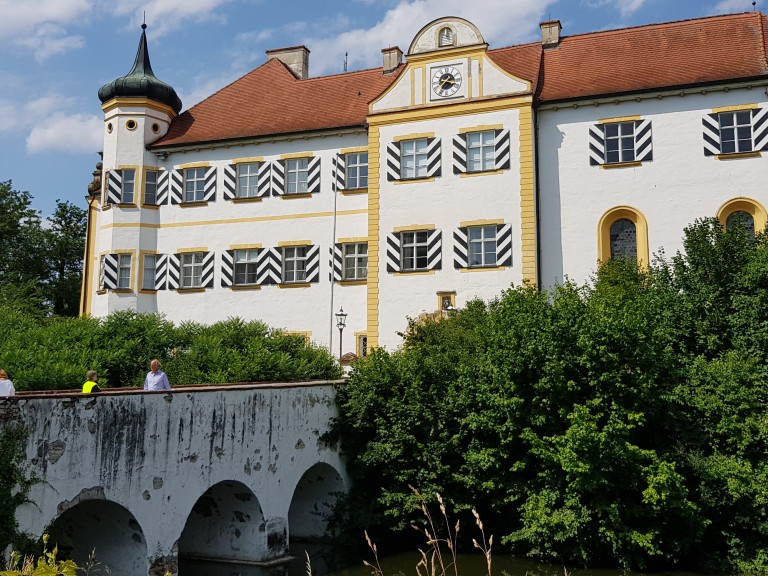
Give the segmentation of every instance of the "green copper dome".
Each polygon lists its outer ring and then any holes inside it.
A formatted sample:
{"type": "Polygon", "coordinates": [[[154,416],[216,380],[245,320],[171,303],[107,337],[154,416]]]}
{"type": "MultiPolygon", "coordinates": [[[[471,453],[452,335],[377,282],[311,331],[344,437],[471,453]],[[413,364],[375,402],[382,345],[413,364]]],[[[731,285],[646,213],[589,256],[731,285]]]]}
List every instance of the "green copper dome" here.
{"type": "Polygon", "coordinates": [[[168,105],[178,114],[182,107],[182,103],[175,91],[170,85],[158,79],[152,71],[148,52],[146,36],[146,24],[142,24],[142,33],[134,64],[129,73],[106,84],[99,89],[98,94],[100,101],[104,103],[116,97],[144,97],[168,105]]]}

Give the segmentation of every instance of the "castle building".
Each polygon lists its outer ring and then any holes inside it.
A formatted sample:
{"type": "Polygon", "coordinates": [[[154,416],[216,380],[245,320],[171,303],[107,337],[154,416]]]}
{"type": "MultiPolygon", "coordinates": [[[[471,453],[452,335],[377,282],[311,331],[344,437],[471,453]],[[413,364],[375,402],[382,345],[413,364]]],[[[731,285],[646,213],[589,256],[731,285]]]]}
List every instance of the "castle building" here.
{"type": "Polygon", "coordinates": [[[370,346],[398,347],[408,318],[447,313],[474,298],[492,299],[511,286],[528,282],[545,289],[566,280],[587,281],[601,260],[623,256],[645,266],[662,247],[669,255],[681,248],[683,229],[698,217],[715,216],[725,225],[741,225],[760,232],[766,225],[768,151],[768,20],[760,11],[567,36],[557,21],[542,22],[540,42],[490,49],[477,26],[459,17],[445,17],[426,24],[415,36],[405,56],[397,47],[382,50],[382,68],[310,78],[308,48],[301,46],[267,51],[267,62],[183,113],[175,91],[152,74],[144,30],[132,71],[98,91],[105,117],[102,190],[92,200],[81,313],[101,316],[121,309],[163,313],[170,320],[209,323],[236,316],[305,335],[319,344],[363,356],[370,346]],[[335,314],[341,307],[348,316],[340,347],[335,314]]]}

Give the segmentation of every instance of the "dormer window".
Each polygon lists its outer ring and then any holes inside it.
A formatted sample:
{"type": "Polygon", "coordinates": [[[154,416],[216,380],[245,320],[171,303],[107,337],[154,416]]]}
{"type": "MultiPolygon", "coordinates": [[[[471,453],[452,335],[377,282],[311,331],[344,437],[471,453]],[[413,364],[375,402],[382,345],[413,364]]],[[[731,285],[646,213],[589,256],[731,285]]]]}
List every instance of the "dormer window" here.
{"type": "Polygon", "coordinates": [[[452,46],[454,43],[454,34],[452,29],[448,27],[440,29],[438,36],[438,43],[439,47],[443,47],[452,46]]]}

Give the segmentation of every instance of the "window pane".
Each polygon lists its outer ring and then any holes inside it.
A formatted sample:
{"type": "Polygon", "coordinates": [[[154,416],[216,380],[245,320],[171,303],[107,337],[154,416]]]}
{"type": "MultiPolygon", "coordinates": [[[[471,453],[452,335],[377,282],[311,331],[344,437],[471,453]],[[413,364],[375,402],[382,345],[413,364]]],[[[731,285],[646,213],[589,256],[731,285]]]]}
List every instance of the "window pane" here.
{"type": "Polygon", "coordinates": [[[155,290],[156,264],[157,255],[145,255],[144,258],[142,285],[142,289],[149,290],[155,290]]]}
{"type": "Polygon", "coordinates": [[[610,238],[611,258],[624,258],[637,261],[637,251],[636,228],[634,223],[627,219],[619,219],[612,224],[610,230],[610,238]]]}
{"type": "Polygon", "coordinates": [[[154,170],[146,171],[145,178],[144,203],[149,204],[156,204],[157,200],[157,190],[158,172],[154,170]]]}

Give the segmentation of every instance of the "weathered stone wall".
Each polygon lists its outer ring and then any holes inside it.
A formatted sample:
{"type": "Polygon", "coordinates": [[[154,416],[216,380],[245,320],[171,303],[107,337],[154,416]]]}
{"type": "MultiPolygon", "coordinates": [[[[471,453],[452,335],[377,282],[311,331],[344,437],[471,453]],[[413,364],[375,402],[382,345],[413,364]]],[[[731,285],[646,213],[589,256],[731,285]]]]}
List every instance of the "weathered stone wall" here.
{"type": "Polygon", "coordinates": [[[29,471],[40,479],[29,495],[34,504],[21,507],[17,515],[21,529],[37,536],[48,530],[62,540],[61,545],[75,556],[96,547],[97,557],[119,563],[118,574],[175,572],[179,554],[262,562],[286,556],[292,521],[298,535],[319,537],[324,525],[320,511],[331,510],[335,493],[346,490],[346,475],[336,447],[326,445],[321,438],[335,412],[333,382],[280,385],[250,385],[197,387],[164,392],[119,391],[91,396],[77,395],[20,396],[14,399],[0,399],[0,417],[20,422],[31,429],[27,444],[29,471]],[[83,542],[86,534],[96,542],[83,542]]]}

